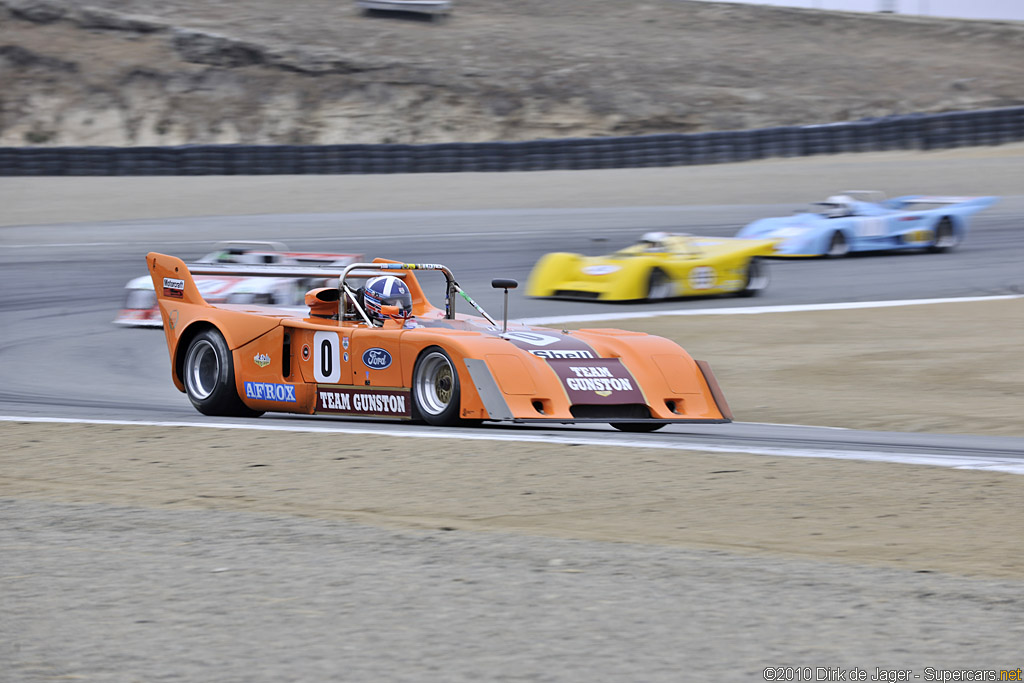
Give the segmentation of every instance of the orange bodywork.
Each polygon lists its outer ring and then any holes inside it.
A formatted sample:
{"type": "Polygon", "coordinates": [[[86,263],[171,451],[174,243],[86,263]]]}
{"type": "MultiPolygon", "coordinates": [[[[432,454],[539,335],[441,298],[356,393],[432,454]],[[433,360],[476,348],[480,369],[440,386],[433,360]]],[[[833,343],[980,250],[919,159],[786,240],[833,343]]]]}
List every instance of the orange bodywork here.
{"type": "Polygon", "coordinates": [[[184,393],[184,357],[191,339],[204,330],[215,327],[224,338],[232,356],[235,387],[243,403],[253,410],[308,414],[329,413],[348,416],[414,418],[413,372],[418,358],[433,346],[443,349],[452,359],[461,389],[459,415],[462,419],[522,422],[729,422],[732,416],[708,366],[695,361],[673,341],[648,334],[611,329],[585,329],[571,332],[511,324],[506,334],[481,317],[460,315],[450,320],[427,300],[412,270],[398,271],[413,296],[413,323],[386,322],[382,328],[359,321],[297,316],[271,307],[205,303],[183,260],[151,252],[146,258],[157,296],[170,357],[173,383],[184,393]]]}

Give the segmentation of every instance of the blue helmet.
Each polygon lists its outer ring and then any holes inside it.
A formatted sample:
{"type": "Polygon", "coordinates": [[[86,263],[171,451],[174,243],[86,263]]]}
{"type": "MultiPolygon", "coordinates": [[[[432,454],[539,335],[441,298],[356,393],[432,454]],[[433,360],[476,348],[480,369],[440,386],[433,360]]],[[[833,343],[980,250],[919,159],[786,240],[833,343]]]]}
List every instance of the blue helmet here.
{"type": "Polygon", "coordinates": [[[363,295],[363,300],[367,315],[373,320],[385,320],[385,316],[381,312],[381,306],[395,306],[399,308],[399,315],[395,318],[400,320],[409,317],[412,312],[412,299],[409,289],[400,278],[390,275],[370,278],[366,283],[363,295]]]}

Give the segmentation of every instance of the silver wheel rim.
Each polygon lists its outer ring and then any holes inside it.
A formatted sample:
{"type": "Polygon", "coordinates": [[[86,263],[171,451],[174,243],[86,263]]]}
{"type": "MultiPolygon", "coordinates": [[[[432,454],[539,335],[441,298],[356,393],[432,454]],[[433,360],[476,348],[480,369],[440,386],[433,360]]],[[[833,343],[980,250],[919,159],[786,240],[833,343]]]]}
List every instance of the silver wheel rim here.
{"type": "Polygon", "coordinates": [[[944,223],[938,227],[936,246],[940,248],[949,248],[955,246],[958,240],[955,233],[950,225],[944,223]]]}
{"type": "Polygon", "coordinates": [[[768,277],[767,269],[762,265],[752,261],[748,267],[748,281],[747,290],[752,291],[757,291],[766,288],[768,284],[768,277]]]}
{"type": "Polygon", "coordinates": [[[665,299],[672,295],[673,291],[673,287],[672,282],[662,276],[651,284],[648,298],[653,300],[658,299],[665,299]]]}
{"type": "Polygon", "coordinates": [[[454,369],[449,359],[443,354],[439,352],[432,352],[421,359],[416,378],[414,390],[418,407],[424,412],[434,416],[440,415],[447,409],[453,398],[455,383],[455,376],[454,369]]]}
{"type": "Polygon", "coordinates": [[[844,236],[840,233],[836,233],[831,240],[829,251],[829,256],[837,257],[845,255],[848,251],[848,245],[844,236]]]}
{"type": "Polygon", "coordinates": [[[213,344],[204,339],[194,343],[189,350],[186,362],[186,383],[189,393],[198,400],[203,400],[209,397],[215,390],[220,372],[220,360],[213,344]]]}

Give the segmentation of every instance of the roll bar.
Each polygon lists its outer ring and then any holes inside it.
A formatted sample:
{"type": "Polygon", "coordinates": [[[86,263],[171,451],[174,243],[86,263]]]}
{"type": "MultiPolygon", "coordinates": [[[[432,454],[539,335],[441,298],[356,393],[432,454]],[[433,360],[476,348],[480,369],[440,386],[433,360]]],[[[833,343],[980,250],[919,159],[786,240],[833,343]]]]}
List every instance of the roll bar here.
{"type": "MultiPolygon", "coordinates": [[[[390,263],[354,263],[346,266],[338,278],[339,301],[338,320],[343,319],[346,300],[352,301],[357,312],[368,325],[372,323],[352,289],[345,283],[348,277],[373,277],[377,275],[391,274],[404,279],[405,273],[400,271],[425,270],[442,272],[446,279],[445,304],[445,319],[455,319],[454,294],[458,294],[470,304],[476,311],[493,325],[497,326],[496,321],[458,284],[450,270],[446,266],[437,264],[390,263]]],[[[224,264],[194,263],[187,266],[193,275],[274,276],[281,277],[315,277],[328,278],[336,276],[338,272],[337,266],[325,266],[266,264],[255,265],[245,264],[224,264]]]]}
{"type": "MultiPolygon", "coordinates": [[[[452,272],[446,266],[439,264],[387,263],[355,263],[347,266],[339,277],[339,303],[338,320],[342,319],[344,312],[346,299],[352,302],[356,310],[368,325],[373,325],[371,321],[356,296],[354,291],[349,288],[345,281],[348,276],[354,274],[365,277],[365,271],[381,271],[381,274],[389,274],[385,271],[429,270],[441,272],[446,279],[445,302],[445,319],[455,319],[454,293],[458,293],[480,314],[493,325],[497,325],[494,319],[457,283],[452,272]],[[363,271],[358,273],[354,271],[363,271]]],[[[405,274],[393,273],[400,277],[405,274]]]]}

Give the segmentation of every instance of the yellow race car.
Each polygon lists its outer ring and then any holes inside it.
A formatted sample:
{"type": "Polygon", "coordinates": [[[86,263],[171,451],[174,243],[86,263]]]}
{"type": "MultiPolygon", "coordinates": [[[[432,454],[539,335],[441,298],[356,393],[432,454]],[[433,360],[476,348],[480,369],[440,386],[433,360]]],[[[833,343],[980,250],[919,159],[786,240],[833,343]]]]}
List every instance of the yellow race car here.
{"type": "Polygon", "coordinates": [[[660,300],[678,297],[730,294],[740,296],[754,296],[767,287],[769,280],[765,262],[760,258],[775,254],[776,239],[745,239],[651,232],[644,235],[639,242],[609,255],[590,257],[574,253],[548,253],[539,260],[530,274],[526,294],[535,297],[612,301],[660,300]]]}

